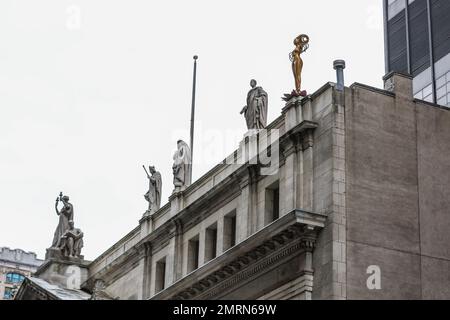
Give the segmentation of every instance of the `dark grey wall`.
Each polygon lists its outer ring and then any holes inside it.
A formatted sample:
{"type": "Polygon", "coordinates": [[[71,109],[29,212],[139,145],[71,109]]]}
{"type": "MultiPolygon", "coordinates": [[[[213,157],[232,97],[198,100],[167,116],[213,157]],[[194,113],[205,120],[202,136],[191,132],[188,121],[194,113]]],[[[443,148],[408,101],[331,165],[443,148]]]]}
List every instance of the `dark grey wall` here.
{"type": "Polygon", "coordinates": [[[450,187],[450,111],[394,97],[360,87],[353,86],[353,103],[346,105],[346,117],[347,201],[347,299],[399,299],[450,298],[450,198],[448,194],[450,187]],[[365,284],[369,275],[366,271],[369,265],[378,265],[381,269],[381,290],[369,290],[365,284]]]}
{"type": "Polygon", "coordinates": [[[450,293],[450,111],[431,107],[427,105],[418,104],[416,108],[417,112],[418,152],[418,177],[420,224],[420,239],[422,259],[422,290],[423,298],[430,299],[441,298],[450,299],[450,293]]]}

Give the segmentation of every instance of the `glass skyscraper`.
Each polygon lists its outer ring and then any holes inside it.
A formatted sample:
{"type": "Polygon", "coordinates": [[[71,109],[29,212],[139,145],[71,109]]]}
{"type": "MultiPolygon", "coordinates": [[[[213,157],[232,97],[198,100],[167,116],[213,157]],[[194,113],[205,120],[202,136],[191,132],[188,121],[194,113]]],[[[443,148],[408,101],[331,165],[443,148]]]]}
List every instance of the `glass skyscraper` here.
{"type": "Polygon", "coordinates": [[[412,74],[413,78],[414,97],[423,100],[445,106],[450,107],[450,0],[383,0],[384,8],[384,16],[386,71],[395,71],[412,74]]]}

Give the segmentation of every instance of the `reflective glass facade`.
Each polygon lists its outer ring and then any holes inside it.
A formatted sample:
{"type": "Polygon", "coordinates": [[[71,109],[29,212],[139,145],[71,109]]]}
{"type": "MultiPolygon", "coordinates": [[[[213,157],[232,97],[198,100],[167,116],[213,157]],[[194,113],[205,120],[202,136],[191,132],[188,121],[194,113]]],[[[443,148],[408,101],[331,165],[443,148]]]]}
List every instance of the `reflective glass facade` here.
{"type": "Polygon", "coordinates": [[[413,83],[414,96],[419,99],[450,107],[450,0],[384,0],[385,30],[386,72],[395,71],[412,74],[414,78],[413,83]]]}

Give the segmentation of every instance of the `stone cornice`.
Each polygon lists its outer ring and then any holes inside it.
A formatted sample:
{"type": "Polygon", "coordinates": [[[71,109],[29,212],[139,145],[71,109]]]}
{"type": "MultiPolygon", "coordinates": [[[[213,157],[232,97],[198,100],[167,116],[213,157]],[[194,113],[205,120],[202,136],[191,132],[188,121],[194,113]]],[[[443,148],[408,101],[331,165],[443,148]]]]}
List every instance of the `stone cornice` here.
{"type": "Polygon", "coordinates": [[[151,298],[154,299],[192,299],[213,297],[218,292],[233,285],[238,280],[251,277],[277,260],[287,255],[294,250],[312,251],[319,232],[324,227],[326,216],[319,214],[299,210],[295,210],[280,218],[235,246],[188,275],[176,282],[166,289],[151,298]]]}
{"type": "Polygon", "coordinates": [[[27,278],[25,278],[20,287],[14,299],[17,300],[22,300],[23,296],[24,295],[26,291],[30,291],[34,293],[39,298],[35,300],[60,300],[58,297],[36,285],[27,278]]]}
{"type": "Polygon", "coordinates": [[[88,268],[91,262],[90,261],[74,259],[71,260],[67,259],[59,259],[51,258],[47,260],[38,268],[34,274],[36,276],[38,276],[48,269],[51,265],[55,264],[66,265],[74,265],[78,266],[82,268],[88,268]]]}
{"type": "Polygon", "coordinates": [[[366,85],[361,83],[355,82],[350,87],[350,89],[356,89],[354,88],[364,89],[370,91],[387,96],[394,97],[396,96],[394,92],[389,91],[374,87],[366,85]]]}

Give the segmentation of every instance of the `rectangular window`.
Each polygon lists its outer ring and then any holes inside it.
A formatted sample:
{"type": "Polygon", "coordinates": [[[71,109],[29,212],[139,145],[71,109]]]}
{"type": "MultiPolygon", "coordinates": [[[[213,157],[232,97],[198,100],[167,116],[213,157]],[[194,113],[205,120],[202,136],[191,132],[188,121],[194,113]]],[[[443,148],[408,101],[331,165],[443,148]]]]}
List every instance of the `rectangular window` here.
{"type": "Polygon", "coordinates": [[[450,21],[449,17],[450,13],[450,1],[446,0],[430,0],[431,10],[431,15],[433,38],[433,47],[434,61],[438,61],[442,58],[446,56],[450,51],[450,21]]]}
{"type": "Polygon", "coordinates": [[[447,102],[446,96],[442,96],[444,97],[440,98],[440,100],[438,100],[437,104],[441,105],[442,106],[446,106],[447,102]]]}
{"type": "Polygon", "coordinates": [[[405,1],[403,0],[388,0],[388,19],[390,19],[397,15],[400,12],[405,8],[405,1]]]}
{"type": "Polygon", "coordinates": [[[3,299],[8,300],[12,299],[13,297],[13,292],[12,288],[6,287],[5,286],[4,295],[3,299]]]}
{"type": "Polygon", "coordinates": [[[430,67],[430,58],[428,30],[428,14],[426,1],[417,1],[413,3],[410,3],[409,10],[410,55],[411,65],[411,74],[415,77],[430,67]]]}
{"type": "Polygon", "coordinates": [[[197,234],[197,236],[188,241],[188,273],[193,271],[197,269],[199,265],[199,237],[197,234]]]}
{"type": "Polygon", "coordinates": [[[420,91],[414,95],[414,98],[422,100],[423,98],[422,91],[420,91]]]}
{"type": "Polygon", "coordinates": [[[447,82],[446,77],[444,74],[443,76],[442,76],[436,80],[436,88],[439,88],[446,85],[447,82]]]}
{"type": "Polygon", "coordinates": [[[223,245],[223,249],[224,251],[229,249],[234,246],[235,246],[236,242],[236,233],[237,235],[236,229],[237,225],[236,224],[236,213],[234,210],[233,212],[229,214],[224,217],[224,224],[223,245]]]}
{"type": "Polygon", "coordinates": [[[266,225],[278,219],[279,217],[279,184],[280,183],[276,182],[266,189],[265,196],[265,225],[266,225]]]}
{"type": "Polygon", "coordinates": [[[433,102],[433,98],[431,94],[423,98],[423,100],[431,103],[433,102]]]}
{"type": "Polygon", "coordinates": [[[166,259],[164,256],[164,258],[160,260],[156,263],[155,278],[155,293],[157,293],[165,288],[165,284],[166,264],[166,259]]]}
{"type": "Polygon", "coordinates": [[[446,86],[441,86],[443,87],[438,88],[436,92],[437,99],[441,99],[443,97],[445,98],[447,93],[447,89],[446,86]]]}
{"type": "Polygon", "coordinates": [[[213,259],[217,256],[217,223],[214,224],[206,229],[205,238],[205,262],[209,261],[213,259]]]}
{"type": "Polygon", "coordinates": [[[426,87],[423,90],[423,94],[425,100],[426,98],[427,97],[432,94],[433,89],[431,83],[430,85],[426,87]]]}

